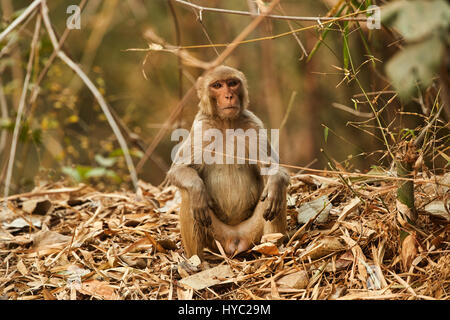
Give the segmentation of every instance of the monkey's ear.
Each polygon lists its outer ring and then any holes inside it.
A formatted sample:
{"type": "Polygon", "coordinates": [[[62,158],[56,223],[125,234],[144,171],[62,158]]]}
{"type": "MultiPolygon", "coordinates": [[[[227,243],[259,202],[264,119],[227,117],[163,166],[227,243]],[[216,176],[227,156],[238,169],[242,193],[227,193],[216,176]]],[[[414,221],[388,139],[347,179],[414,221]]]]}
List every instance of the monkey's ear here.
{"type": "Polygon", "coordinates": [[[196,87],[197,94],[200,100],[202,98],[203,92],[204,81],[204,77],[200,76],[197,80],[196,83],[195,87],[196,87]]]}

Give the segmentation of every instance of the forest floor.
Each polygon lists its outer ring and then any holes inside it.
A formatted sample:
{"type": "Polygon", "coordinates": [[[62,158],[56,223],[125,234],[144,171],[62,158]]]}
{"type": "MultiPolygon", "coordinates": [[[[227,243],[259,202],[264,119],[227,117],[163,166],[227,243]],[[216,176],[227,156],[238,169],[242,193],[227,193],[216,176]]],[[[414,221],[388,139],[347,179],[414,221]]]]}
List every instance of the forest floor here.
{"type": "Polygon", "coordinates": [[[406,223],[398,213],[396,205],[397,181],[372,178],[344,179],[305,174],[293,176],[288,192],[288,241],[275,234],[266,235],[260,244],[233,258],[209,251],[205,252],[205,263],[196,256],[186,260],[181,243],[178,213],[180,196],[175,187],[158,188],[140,181],[141,197],[132,192],[105,193],[85,185],[69,187],[59,184],[47,184],[35,188],[32,192],[10,196],[7,210],[0,201],[0,299],[286,299],[450,299],[450,217],[448,206],[450,191],[450,172],[442,176],[422,176],[415,184],[415,203],[420,217],[415,226],[406,223]]]}

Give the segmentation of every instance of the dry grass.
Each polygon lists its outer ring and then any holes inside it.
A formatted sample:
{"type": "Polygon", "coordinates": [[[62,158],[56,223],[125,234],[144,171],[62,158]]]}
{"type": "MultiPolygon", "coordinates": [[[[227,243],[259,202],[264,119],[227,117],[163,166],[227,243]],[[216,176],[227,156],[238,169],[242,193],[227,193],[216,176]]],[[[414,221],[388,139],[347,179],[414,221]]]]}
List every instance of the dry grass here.
{"type": "Polygon", "coordinates": [[[185,260],[180,240],[176,191],[173,186],[162,189],[140,182],[143,195],[141,201],[131,192],[102,193],[89,187],[67,188],[56,184],[41,186],[30,193],[10,197],[9,210],[3,209],[0,222],[0,297],[7,299],[288,299],[450,299],[450,263],[449,220],[432,215],[423,210],[424,206],[433,201],[447,201],[449,193],[449,173],[416,186],[416,205],[419,210],[419,221],[415,228],[398,222],[396,207],[396,182],[367,179],[345,183],[333,178],[321,179],[311,175],[292,176],[288,202],[288,227],[290,236],[297,235],[288,242],[276,242],[276,235],[265,244],[231,259],[218,253],[206,252],[206,262],[200,264],[196,259],[185,260]],[[303,203],[327,195],[334,205],[327,220],[321,224],[309,222],[299,231],[296,209],[303,203]],[[195,290],[182,282],[201,286],[204,282],[208,287],[195,290]],[[191,275],[204,276],[201,282],[191,275]],[[406,231],[410,236],[401,242],[406,231]],[[208,268],[210,274],[199,273],[208,268]]]}

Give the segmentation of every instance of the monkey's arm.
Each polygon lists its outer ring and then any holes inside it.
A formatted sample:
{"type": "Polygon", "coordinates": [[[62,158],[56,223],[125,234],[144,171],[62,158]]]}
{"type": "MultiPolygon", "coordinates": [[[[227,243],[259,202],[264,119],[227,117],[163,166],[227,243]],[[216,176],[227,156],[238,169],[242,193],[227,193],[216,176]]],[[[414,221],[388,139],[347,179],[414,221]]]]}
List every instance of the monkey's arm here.
{"type": "Polygon", "coordinates": [[[283,207],[283,202],[286,201],[286,191],[289,184],[289,176],[287,172],[282,168],[278,168],[278,172],[275,174],[269,176],[268,178],[260,199],[262,202],[267,201],[268,203],[263,215],[264,219],[268,221],[272,221],[280,212],[283,207]]]}
{"type": "Polygon", "coordinates": [[[189,193],[191,209],[194,217],[201,225],[208,226],[211,224],[211,219],[208,212],[213,206],[213,202],[207,192],[203,181],[195,169],[187,165],[175,165],[168,171],[167,177],[172,184],[181,189],[185,189],[189,193]]]}
{"type": "Polygon", "coordinates": [[[271,222],[281,211],[286,200],[286,194],[287,186],[289,185],[290,177],[287,171],[283,168],[279,166],[279,158],[278,153],[274,150],[273,146],[269,143],[270,156],[269,161],[261,166],[265,169],[267,176],[265,176],[266,183],[260,199],[262,202],[267,201],[266,208],[263,215],[264,219],[271,222]]]}

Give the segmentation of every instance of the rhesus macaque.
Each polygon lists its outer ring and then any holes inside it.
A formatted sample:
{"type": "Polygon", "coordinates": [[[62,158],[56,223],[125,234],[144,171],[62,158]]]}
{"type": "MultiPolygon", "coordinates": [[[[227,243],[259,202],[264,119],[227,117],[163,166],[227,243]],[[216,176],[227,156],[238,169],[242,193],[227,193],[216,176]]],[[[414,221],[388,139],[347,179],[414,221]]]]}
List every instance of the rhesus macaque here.
{"type": "MultiPolygon", "coordinates": [[[[187,256],[197,255],[202,259],[204,247],[216,249],[215,240],[219,241],[228,255],[240,253],[250,248],[252,244],[259,242],[264,233],[286,233],[286,190],[289,183],[289,175],[282,168],[277,166],[274,174],[264,175],[260,171],[268,164],[254,161],[238,162],[235,157],[231,163],[226,160],[227,153],[222,153],[212,146],[223,146],[230,142],[219,141],[216,134],[213,143],[200,142],[200,148],[191,142],[196,140],[194,132],[199,130],[203,134],[209,129],[214,129],[225,137],[227,129],[241,130],[253,129],[257,132],[264,127],[261,120],[247,109],[249,103],[247,81],[243,73],[230,67],[220,65],[197,80],[197,94],[200,99],[199,108],[188,138],[180,148],[168,175],[169,181],[180,189],[182,197],[180,212],[180,224],[183,247],[187,256]],[[213,163],[204,161],[199,163],[194,158],[208,148],[211,157],[220,160],[213,163]]],[[[245,156],[248,161],[250,144],[245,138],[245,156]]],[[[230,143],[234,146],[234,140],[230,143]]],[[[273,151],[272,146],[268,148],[273,151]]]]}

